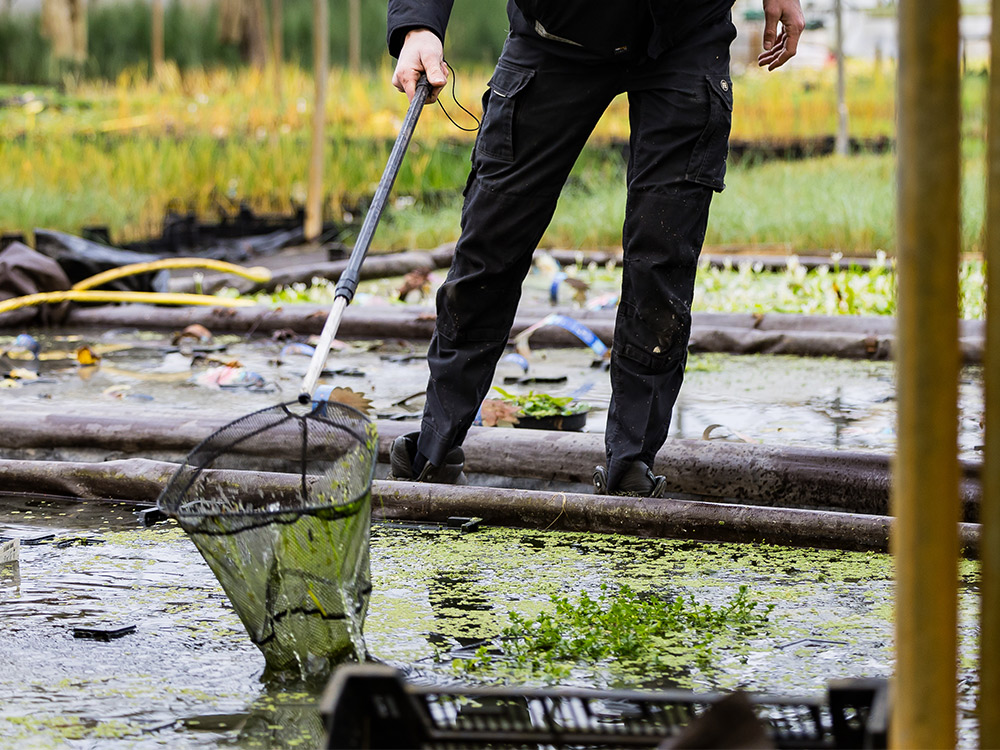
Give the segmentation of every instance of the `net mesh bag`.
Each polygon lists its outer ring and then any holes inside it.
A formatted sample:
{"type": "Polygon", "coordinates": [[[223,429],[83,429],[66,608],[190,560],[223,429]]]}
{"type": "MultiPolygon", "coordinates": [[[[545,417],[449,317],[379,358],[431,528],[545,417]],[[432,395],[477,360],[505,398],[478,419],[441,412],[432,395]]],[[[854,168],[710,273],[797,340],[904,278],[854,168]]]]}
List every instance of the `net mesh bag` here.
{"type": "Polygon", "coordinates": [[[247,415],[223,427],[194,448],[160,495],[158,508],[177,519],[214,572],[254,642],[263,652],[269,672],[290,672],[306,677],[325,674],[340,661],[363,658],[362,628],[370,592],[369,546],[372,479],[377,451],[376,426],[361,413],[343,404],[320,402],[309,409],[286,403],[247,415]]]}

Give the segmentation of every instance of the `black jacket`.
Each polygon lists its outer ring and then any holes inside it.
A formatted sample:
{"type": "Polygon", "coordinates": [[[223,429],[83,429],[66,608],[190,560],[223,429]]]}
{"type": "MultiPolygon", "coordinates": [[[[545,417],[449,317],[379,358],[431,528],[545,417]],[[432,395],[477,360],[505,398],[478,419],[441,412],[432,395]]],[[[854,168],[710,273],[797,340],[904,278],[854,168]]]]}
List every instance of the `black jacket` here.
{"type": "MultiPolygon", "coordinates": [[[[734,0],[507,0],[507,11],[513,33],[547,39],[592,56],[613,57],[644,52],[655,58],[695,26],[717,20],[729,12],[734,0]]],[[[417,27],[427,27],[443,39],[454,0],[388,0],[387,38],[390,54],[398,56],[407,31],[417,27]]]]}

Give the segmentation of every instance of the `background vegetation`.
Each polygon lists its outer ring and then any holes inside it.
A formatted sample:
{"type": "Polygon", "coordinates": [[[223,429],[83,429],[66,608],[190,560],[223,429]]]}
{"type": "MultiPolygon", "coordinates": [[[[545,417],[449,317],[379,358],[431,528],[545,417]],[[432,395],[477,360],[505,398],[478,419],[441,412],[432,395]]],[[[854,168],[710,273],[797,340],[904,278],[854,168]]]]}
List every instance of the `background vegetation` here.
{"type": "MultiPolygon", "coordinates": [[[[151,45],[151,20],[149,3],[144,0],[127,0],[122,3],[93,4],[88,13],[89,56],[83,70],[84,76],[114,80],[124,71],[149,65],[151,45]]],[[[165,56],[183,70],[223,67],[235,68],[243,64],[236,45],[219,42],[218,4],[196,6],[174,1],[165,6],[165,56]]],[[[60,70],[51,59],[49,43],[42,37],[39,15],[0,11],[0,83],[60,84],[60,70]]],[[[449,27],[448,56],[459,63],[487,63],[497,58],[507,31],[505,0],[455,0],[453,17],[449,27]]],[[[283,42],[285,62],[310,68],[312,59],[312,0],[283,0],[283,42]]],[[[377,66],[385,56],[386,0],[362,0],[362,60],[369,66],[377,66]]],[[[330,3],[330,55],[333,64],[347,64],[347,3],[339,0],[330,3]]]]}
{"type": "MultiPolygon", "coordinates": [[[[243,203],[257,211],[288,213],[304,202],[312,103],[310,0],[284,0],[284,65],[276,71],[246,68],[236,47],[219,43],[216,8],[168,3],[166,20],[167,66],[152,81],[149,72],[150,22],[147,4],[95,5],[90,9],[90,54],[81,76],[60,75],[48,59],[36,17],[0,11],[0,78],[20,82],[0,89],[0,233],[31,233],[36,226],[78,232],[89,226],[108,226],[113,240],[124,241],[156,235],[167,210],[194,211],[208,220],[243,203]]],[[[834,70],[789,68],[770,74],[753,69],[735,75],[734,146],[725,191],[714,199],[707,244],[793,253],[840,252],[846,255],[892,254],[895,243],[895,159],[892,150],[792,160],[762,156],[791,142],[807,143],[833,136],[837,119],[834,70]]],[[[388,83],[392,65],[385,51],[384,1],[363,0],[363,71],[346,70],[346,2],[331,4],[331,50],[336,64],[329,81],[325,209],[329,221],[356,222],[375,188],[406,103],[388,83]]],[[[375,250],[433,246],[456,239],[473,133],[458,130],[436,106],[424,113],[396,186],[396,199],[376,234],[375,250]]],[[[624,96],[614,101],[574,170],[543,246],[590,248],[619,246],[624,207],[628,112],[624,96]]],[[[503,0],[457,0],[447,44],[459,101],[475,113],[507,27],[503,0]]],[[[964,189],[963,251],[974,255],[981,250],[984,203],[985,74],[969,73],[963,79],[964,189]]],[[[891,144],[895,133],[895,69],[890,63],[849,65],[848,102],[852,137],[891,144]]],[[[473,125],[448,92],[441,100],[450,113],[465,126],[473,125]]]]}

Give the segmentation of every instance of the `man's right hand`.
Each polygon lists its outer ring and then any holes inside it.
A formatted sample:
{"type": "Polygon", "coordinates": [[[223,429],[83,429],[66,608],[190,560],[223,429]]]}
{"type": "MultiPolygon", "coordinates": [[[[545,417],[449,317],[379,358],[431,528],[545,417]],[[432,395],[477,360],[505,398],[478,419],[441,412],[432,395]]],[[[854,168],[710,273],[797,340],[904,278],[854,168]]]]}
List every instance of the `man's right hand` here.
{"type": "Polygon", "coordinates": [[[433,32],[427,29],[413,29],[406,34],[392,79],[393,86],[407,95],[408,99],[412,100],[420,75],[425,72],[432,88],[426,103],[432,103],[437,100],[438,94],[447,82],[447,67],[443,58],[443,47],[441,39],[433,32]]]}

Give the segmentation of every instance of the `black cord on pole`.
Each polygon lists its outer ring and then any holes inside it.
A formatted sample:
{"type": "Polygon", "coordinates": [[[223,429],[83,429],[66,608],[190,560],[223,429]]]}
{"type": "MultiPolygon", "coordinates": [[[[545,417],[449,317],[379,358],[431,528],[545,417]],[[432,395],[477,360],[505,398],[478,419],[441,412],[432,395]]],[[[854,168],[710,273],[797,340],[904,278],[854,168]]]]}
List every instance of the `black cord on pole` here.
{"type": "Polygon", "coordinates": [[[452,74],[452,97],[458,107],[472,118],[476,122],[476,126],[471,128],[467,128],[460,125],[452,118],[445,108],[440,97],[437,101],[442,111],[453,125],[457,128],[465,132],[477,132],[481,126],[480,120],[457,100],[456,91],[456,83],[457,79],[456,70],[445,61],[444,61],[452,74]]]}

